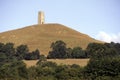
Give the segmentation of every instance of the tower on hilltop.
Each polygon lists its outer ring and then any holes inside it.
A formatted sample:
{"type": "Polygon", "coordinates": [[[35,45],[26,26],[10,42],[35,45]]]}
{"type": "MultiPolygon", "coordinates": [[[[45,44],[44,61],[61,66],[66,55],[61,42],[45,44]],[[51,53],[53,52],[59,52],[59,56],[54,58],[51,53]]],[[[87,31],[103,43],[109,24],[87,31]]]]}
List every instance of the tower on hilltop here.
{"type": "Polygon", "coordinates": [[[44,12],[40,11],[38,14],[38,24],[44,24],[44,12]]]}

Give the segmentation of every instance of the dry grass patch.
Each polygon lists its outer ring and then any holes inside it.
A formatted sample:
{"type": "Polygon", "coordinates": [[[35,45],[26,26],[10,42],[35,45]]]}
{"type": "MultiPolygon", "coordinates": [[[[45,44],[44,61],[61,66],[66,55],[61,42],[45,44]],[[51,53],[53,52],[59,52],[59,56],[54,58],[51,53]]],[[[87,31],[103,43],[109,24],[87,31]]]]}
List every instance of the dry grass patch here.
{"type": "Polygon", "coordinates": [[[23,60],[27,67],[35,66],[38,61],[39,60],[23,60]]]}
{"type": "MultiPolygon", "coordinates": [[[[89,60],[90,59],[47,59],[47,61],[57,62],[55,63],[59,64],[57,65],[64,64],[68,65],[77,64],[83,67],[86,66],[89,60]]],[[[34,66],[35,66],[38,60],[24,60],[25,64],[26,62],[27,67],[34,66]]]]}
{"type": "Polygon", "coordinates": [[[55,62],[59,65],[60,64],[64,64],[68,65],[77,64],[83,67],[86,66],[89,60],[90,59],[49,59],[46,61],[50,61],[55,62]]]}

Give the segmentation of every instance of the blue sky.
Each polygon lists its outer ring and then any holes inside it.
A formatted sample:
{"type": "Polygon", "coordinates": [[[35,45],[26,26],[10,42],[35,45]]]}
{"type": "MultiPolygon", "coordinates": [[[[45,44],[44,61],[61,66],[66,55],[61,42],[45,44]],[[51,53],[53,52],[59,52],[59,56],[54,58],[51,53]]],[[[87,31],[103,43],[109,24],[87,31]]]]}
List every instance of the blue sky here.
{"type": "Polygon", "coordinates": [[[48,23],[59,23],[70,27],[71,28],[83,33],[87,34],[92,37],[94,38],[108,42],[112,41],[116,42],[120,42],[120,0],[0,0],[0,32],[21,28],[30,25],[37,24],[37,21],[38,11],[44,11],[45,15],[45,22],[48,23]]]}

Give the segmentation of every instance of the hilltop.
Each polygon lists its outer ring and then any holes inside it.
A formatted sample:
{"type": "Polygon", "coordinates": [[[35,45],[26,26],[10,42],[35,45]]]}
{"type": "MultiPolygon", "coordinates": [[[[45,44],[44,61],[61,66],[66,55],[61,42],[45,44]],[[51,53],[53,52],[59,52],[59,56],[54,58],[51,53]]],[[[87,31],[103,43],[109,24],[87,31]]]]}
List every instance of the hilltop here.
{"type": "Polygon", "coordinates": [[[51,43],[56,41],[57,40],[63,40],[67,45],[67,47],[72,47],[79,46],[83,48],[84,49],[86,48],[89,43],[94,42],[99,43],[103,43],[100,41],[96,40],[85,34],[79,32],[60,24],[36,24],[38,25],[33,25],[25,27],[20,29],[8,31],[6,32],[0,33],[0,42],[4,42],[4,43],[8,42],[12,42],[15,43],[16,46],[22,44],[27,44],[31,51],[32,50],[39,49],[41,53],[41,54],[45,54],[45,55],[49,53],[51,43]]]}

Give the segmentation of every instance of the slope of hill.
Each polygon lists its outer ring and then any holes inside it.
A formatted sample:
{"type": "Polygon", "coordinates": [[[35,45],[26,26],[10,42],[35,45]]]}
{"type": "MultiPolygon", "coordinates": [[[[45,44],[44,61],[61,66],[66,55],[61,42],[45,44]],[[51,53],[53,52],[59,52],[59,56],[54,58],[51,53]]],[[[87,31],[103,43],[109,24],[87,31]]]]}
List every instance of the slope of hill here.
{"type": "Polygon", "coordinates": [[[35,25],[29,26],[19,29],[5,32],[1,33],[0,34],[0,42],[4,42],[4,43],[8,42],[12,42],[16,44],[17,45],[23,44],[27,44],[31,51],[32,50],[39,49],[42,54],[48,54],[48,51],[49,53],[51,43],[56,41],[57,40],[62,40],[69,46],[67,47],[72,47],[79,46],[85,49],[89,43],[93,42],[97,42],[101,43],[101,41],[96,40],[92,38],[85,34],[83,34],[67,27],[63,25],[59,24],[43,24],[39,25],[35,25]]]}

